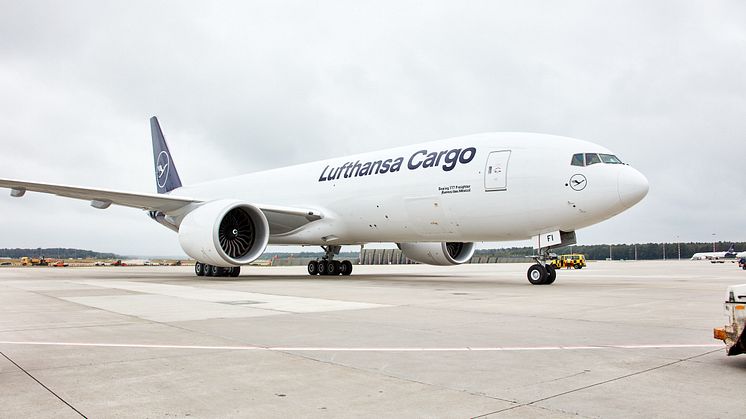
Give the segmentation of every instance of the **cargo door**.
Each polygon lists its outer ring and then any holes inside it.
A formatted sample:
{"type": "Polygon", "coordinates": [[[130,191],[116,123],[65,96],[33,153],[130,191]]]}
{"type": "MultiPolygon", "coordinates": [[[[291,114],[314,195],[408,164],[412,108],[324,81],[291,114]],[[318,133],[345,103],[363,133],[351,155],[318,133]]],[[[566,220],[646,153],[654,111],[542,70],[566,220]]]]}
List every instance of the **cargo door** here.
{"type": "Polygon", "coordinates": [[[507,172],[511,151],[509,150],[504,150],[502,151],[496,151],[489,154],[485,169],[485,191],[502,191],[507,190],[507,172]]]}

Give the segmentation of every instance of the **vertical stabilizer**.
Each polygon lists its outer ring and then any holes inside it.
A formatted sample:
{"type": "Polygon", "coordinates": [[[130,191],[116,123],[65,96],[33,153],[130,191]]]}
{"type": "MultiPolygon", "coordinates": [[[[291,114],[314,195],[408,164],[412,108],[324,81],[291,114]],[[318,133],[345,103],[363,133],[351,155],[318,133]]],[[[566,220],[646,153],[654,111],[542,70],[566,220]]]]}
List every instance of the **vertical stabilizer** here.
{"type": "Polygon", "coordinates": [[[166,193],[182,186],[180,179],[159,124],[157,119],[154,115],[150,120],[155,170],[157,193],[166,193]]]}

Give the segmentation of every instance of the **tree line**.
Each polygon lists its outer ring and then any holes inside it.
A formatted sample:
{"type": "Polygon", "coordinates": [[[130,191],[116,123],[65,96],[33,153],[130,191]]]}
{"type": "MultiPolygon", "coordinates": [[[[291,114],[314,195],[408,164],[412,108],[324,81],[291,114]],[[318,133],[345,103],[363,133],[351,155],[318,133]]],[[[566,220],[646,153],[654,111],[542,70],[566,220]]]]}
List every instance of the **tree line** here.
{"type": "MultiPolygon", "coordinates": [[[[694,253],[713,251],[713,243],[703,242],[668,243],[614,244],[576,245],[553,249],[553,253],[559,254],[578,253],[584,254],[588,260],[605,260],[609,258],[616,260],[643,260],[678,259],[680,254],[681,259],[690,259],[694,253]]],[[[0,257],[17,259],[25,256],[37,258],[43,256],[48,258],[71,259],[77,258],[110,259],[120,259],[124,257],[113,253],[105,253],[88,250],[65,248],[0,248],[0,257]]],[[[521,258],[532,255],[535,251],[530,247],[514,247],[498,249],[479,249],[475,252],[475,256],[493,256],[503,258],[521,258]]],[[[262,256],[266,259],[276,255],[281,258],[293,257],[306,258],[317,258],[323,256],[323,252],[303,252],[299,253],[269,252],[262,256]]],[[[746,251],[746,242],[721,242],[715,242],[715,251],[726,251],[733,244],[737,251],[746,251]]],[[[350,259],[358,257],[358,252],[343,252],[338,256],[350,259]]]]}
{"type": "Polygon", "coordinates": [[[26,248],[0,248],[0,257],[7,258],[18,259],[22,257],[28,257],[39,258],[43,256],[47,258],[68,259],[86,258],[101,259],[121,259],[122,257],[113,253],[102,253],[89,250],[66,248],[36,248],[32,249],[26,248]]]}
{"type": "MultiPolygon", "coordinates": [[[[589,260],[604,260],[608,259],[617,260],[645,260],[678,259],[689,259],[696,253],[713,251],[713,242],[690,242],[674,243],[668,242],[663,243],[617,244],[576,245],[553,249],[552,252],[558,254],[581,253],[589,260]]],[[[477,250],[476,255],[483,256],[514,257],[519,257],[530,255],[535,251],[530,247],[516,247],[505,249],[483,249],[477,250]]],[[[746,242],[715,242],[715,251],[726,251],[733,243],[736,251],[746,251],[746,242]]]]}

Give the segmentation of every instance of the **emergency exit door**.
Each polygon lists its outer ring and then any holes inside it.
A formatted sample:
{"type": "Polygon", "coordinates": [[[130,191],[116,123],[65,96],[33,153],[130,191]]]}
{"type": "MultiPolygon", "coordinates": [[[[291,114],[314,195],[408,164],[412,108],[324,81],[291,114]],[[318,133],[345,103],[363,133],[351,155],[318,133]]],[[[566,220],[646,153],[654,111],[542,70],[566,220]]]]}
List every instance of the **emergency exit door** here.
{"type": "Polygon", "coordinates": [[[498,191],[507,190],[507,172],[511,151],[509,150],[505,150],[503,151],[496,151],[489,154],[485,169],[485,191],[498,191]]]}

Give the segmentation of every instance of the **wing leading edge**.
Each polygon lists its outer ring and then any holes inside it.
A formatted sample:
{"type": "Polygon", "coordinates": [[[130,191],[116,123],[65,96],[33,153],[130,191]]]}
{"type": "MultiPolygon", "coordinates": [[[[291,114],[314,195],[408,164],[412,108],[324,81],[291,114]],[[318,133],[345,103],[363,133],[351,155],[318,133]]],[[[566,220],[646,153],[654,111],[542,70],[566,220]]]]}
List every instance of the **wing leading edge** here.
{"type": "MultiPolygon", "coordinates": [[[[175,212],[193,204],[202,204],[205,200],[162,194],[135,193],[113,190],[24,181],[0,178],[0,187],[11,189],[11,195],[15,197],[21,197],[28,191],[52,194],[64,197],[90,201],[93,208],[104,209],[113,204],[150,211],[157,211],[167,214],[175,212]]],[[[254,204],[264,213],[268,220],[271,234],[283,234],[300,227],[310,222],[323,218],[322,214],[317,210],[280,206],[254,204]]]]}

